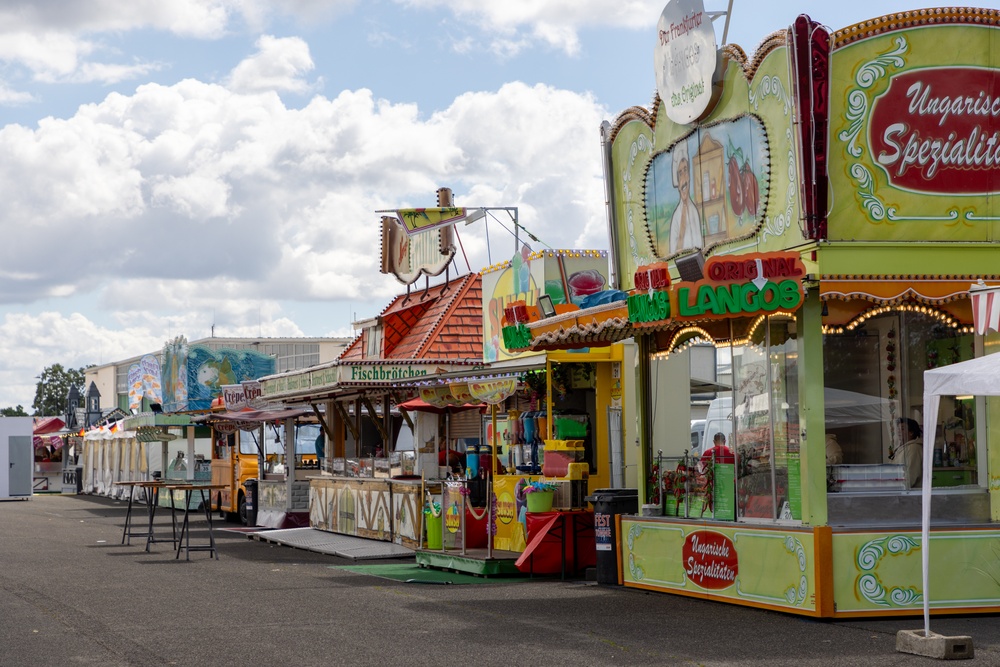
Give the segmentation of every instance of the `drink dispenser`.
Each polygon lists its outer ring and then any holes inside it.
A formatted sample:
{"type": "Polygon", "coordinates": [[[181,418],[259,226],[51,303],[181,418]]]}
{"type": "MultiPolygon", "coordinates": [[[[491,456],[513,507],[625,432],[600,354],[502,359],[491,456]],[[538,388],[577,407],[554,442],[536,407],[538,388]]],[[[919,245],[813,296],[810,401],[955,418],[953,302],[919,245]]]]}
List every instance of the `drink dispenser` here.
{"type": "Polygon", "coordinates": [[[547,422],[548,424],[547,411],[540,411],[536,413],[537,433],[537,437],[538,441],[542,442],[548,437],[547,422]]]}
{"type": "Polygon", "coordinates": [[[467,479],[473,479],[479,476],[480,466],[480,461],[479,446],[474,444],[470,444],[466,446],[466,463],[467,479]]]}
{"type": "Polygon", "coordinates": [[[520,411],[514,410],[509,410],[508,415],[509,455],[508,466],[511,470],[515,470],[518,466],[522,464],[521,452],[522,436],[523,431],[520,411]]]}
{"type": "Polygon", "coordinates": [[[532,455],[533,471],[537,474],[541,472],[541,468],[544,462],[544,442],[547,437],[547,426],[548,420],[546,411],[538,411],[536,414],[536,436],[533,445],[532,455]]]}
{"type": "Polygon", "coordinates": [[[522,420],[523,433],[522,440],[522,462],[517,469],[522,472],[532,472],[535,457],[534,453],[535,449],[534,443],[536,435],[536,424],[534,412],[527,411],[523,413],[522,420]]]}

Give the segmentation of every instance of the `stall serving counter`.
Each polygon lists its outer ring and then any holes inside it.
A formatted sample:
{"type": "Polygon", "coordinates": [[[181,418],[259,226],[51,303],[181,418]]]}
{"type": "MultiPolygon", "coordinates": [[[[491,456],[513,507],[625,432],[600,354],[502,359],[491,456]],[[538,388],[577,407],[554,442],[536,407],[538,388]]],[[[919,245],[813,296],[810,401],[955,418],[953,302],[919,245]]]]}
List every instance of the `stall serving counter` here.
{"type": "Polygon", "coordinates": [[[63,464],[61,460],[55,461],[36,461],[33,465],[33,480],[32,489],[34,493],[43,492],[52,492],[61,493],[62,489],[63,469],[63,464]]]}
{"type": "Polygon", "coordinates": [[[257,525],[268,527],[300,527],[305,525],[309,510],[309,492],[310,478],[316,471],[309,469],[297,469],[289,473],[281,472],[264,473],[258,483],[259,490],[257,516],[257,525]]]}
{"type": "Polygon", "coordinates": [[[309,526],[315,529],[395,543],[415,549],[420,547],[423,528],[423,493],[440,494],[440,482],[427,482],[403,471],[413,469],[413,452],[400,452],[387,457],[371,458],[330,458],[330,469],[318,474],[314,471],[308,478],[308,490],[309,526]]]}

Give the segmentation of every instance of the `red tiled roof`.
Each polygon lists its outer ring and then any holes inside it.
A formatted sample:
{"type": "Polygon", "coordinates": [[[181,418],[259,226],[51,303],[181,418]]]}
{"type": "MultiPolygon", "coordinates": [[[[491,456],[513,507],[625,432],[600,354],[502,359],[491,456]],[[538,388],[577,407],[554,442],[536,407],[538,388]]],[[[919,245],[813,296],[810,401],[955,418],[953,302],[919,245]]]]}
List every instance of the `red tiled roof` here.
{"type": "Polygon", "coordinates": [[[480,273],[471,273],[445,283],[405,295],[398,295],[380,314],[383,336],[384,353],[378,358],[364,357],[363,337],[359,335],[345,350],[338,359],[341,363],[412,359],[441,361],[452,363],[480,363],[482,359],[482,282],[480,273]]]}

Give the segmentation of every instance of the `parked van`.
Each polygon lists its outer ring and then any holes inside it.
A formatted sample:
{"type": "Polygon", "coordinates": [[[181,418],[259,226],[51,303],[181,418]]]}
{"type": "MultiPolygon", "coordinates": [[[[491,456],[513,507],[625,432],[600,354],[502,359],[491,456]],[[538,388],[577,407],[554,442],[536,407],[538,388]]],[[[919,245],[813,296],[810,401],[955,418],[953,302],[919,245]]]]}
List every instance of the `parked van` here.
{"type": "Polygon", "coordinates": [[[706,420],[702,419],[691,420],[691,441],[689,451],[692,453],[700,450],[703,440],[706,420]]]}
{"type": "MultiPolygon", "coordinates": [[[[248,524],[246,480],[259,478],[259,467],[260,453],[258,449],[258,442],[263,434],[264,455],[266,461],[276,465],[276,470],[284,471],[284,466],[277,463],[284,458],[285,448],[277,438],[275,428],[268,427],[257,431],[237,431],[230,434],[214,433],[215,443],[211,465],[213,484],[224,484],[225,488],[216,492],[217,508],[227,519],[238,521],[244,525],[248,524]]],[[[297,424],[295,431],[297,467],[318,467],[315,444],[320,428],[317,424],[297,424]]]]}

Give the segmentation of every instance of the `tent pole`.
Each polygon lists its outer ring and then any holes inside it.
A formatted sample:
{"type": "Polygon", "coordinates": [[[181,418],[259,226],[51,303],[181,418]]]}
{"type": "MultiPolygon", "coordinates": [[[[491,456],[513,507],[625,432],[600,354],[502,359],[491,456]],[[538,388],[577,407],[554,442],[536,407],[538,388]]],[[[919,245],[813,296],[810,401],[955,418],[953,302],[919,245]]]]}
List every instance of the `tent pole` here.
{"type": "Polygon", "coordinates": [[[921,497],[922,501],[921,539],[922,580],[924,627],[924,638],[930,637],[929,609],[930,605],[929,596],[929,557],[930,537],[929,532],[931,501],[934,440],[939,409],[940,395],[933,393],[925,392],[924,396],[923,433],[925,438],[923,446],[922,481],[921,497]]]}
{"type": "Polygon", "coordinates": [[[497,471],[496,463],[498,459],[498,453],[499,439],[497,436],[497,406],[494,402],[491,406],[492,437],[489,443],[490,463],[492,472],[488,479],[487,498],[488,507],[487,522],[487,558],[491,560],[493,553],[493,536],[492,529],[495,518],[493,514],[494,500],[494,482],[497,471]]]}

